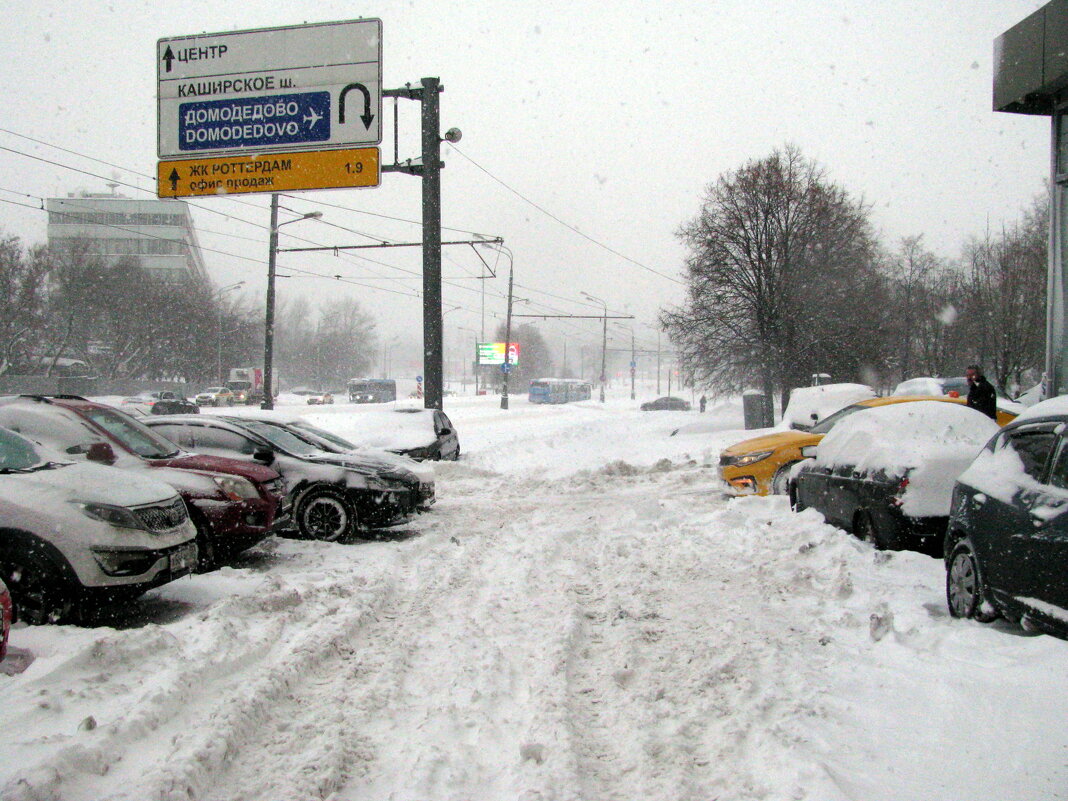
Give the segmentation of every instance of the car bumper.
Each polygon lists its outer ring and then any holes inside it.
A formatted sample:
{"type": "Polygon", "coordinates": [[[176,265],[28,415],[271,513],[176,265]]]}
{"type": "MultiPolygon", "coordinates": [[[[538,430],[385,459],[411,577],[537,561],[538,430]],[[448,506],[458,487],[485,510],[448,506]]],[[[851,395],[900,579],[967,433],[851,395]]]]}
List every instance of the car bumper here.
{"type": "Polygon", "coordinates": [[[751,466],[742,467],[728,466],[720,466],[719,473],[729,493],[736,495],[759,495],[764,496],[770,494],[770,477],[758,475],[752,470],[751,466]]]}
{"type": "Polygon", "coordinates": [[[236,502],[222,503],[216,501],[202,502],[196,500],[192,502],[207,518],[212,528],[215,546],[228,554],[235,554],[260,542],[270,534],[276,516],[276,504],[261,499],[236,502]]]}

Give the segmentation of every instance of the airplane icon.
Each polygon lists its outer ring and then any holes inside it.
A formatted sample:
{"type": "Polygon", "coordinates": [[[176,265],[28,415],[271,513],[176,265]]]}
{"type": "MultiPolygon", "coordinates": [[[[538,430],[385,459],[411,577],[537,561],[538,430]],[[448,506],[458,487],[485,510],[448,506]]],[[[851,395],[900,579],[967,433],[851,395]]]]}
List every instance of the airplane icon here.
{"type": "Polygon", "coordinates": [[[318,121],[323,118],[323,115],[318,114],[315,108],[311,108],[308,113],[303,117],[303,121],[308,122],[310,119],[309,128],[313,128],[318,121]]]}

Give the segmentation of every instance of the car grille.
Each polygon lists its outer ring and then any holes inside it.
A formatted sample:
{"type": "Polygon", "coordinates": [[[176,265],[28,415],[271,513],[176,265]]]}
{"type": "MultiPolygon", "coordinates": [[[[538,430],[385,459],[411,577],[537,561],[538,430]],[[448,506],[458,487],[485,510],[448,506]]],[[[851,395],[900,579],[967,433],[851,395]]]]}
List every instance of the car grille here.
{"type": "Polygon", "coordinates": [[[419,495],[424,502],[435,498],[435,484],[431,482],[426,483],[421,483],[419,486],[419,495]]]}
{"type": "Polygon", "coordinates": [[[159,532],[174,528],[187,520],[188,514],[185,504],[180,497],[171,503],[138,508],[134,510],[138,518],[149,531],[159,532]]]}

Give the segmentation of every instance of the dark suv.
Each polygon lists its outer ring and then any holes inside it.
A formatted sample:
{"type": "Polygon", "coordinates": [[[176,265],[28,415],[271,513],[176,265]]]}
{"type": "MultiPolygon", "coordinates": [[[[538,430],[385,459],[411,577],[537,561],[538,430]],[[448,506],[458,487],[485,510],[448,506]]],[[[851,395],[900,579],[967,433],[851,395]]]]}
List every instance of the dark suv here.
{"type": "Polygon", "coordinates": [[[988,622],[1000,616],[1019,621],[1023,626],[1068,638],[1068,417],[1061,398],[1045,403],[1060,404],[1061,413],[1041,414],[1043,403],[1026,412],[1026,417],[1007,426],[988,443],[956,483],[944,549],[947,575],[947,601],[952,615],[988,622]]]}
{"type": "Polygon", "coordinates": [[[151,469],[153,478],[173,486],[185,501],[197,530],[200,570],[205,570],[263,540],[269,533],[286,495],[285,483],[276,470],[262,465],[215,456],[191,454],[118,409],[76,396],[22,396],[0,397],[0,424],[70,456],[130,470],[151,469]]]}

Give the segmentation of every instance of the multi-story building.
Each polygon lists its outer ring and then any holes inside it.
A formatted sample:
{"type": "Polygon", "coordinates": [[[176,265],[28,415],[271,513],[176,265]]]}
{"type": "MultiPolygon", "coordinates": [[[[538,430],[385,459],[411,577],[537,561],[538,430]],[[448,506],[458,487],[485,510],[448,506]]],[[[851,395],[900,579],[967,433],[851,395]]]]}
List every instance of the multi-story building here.
{"type": "Polygon", "coordinates": [[[47,233],[50,248],[71,247],[75,241],[84,242],[89,251],[110,263],[132,258],[151,275],[165,281],[208,281],[207,275],[188,205],[179,200],[133,199],[116,194],[98,194],[82,192],[47,200],[48,222],[47,233]]]}

